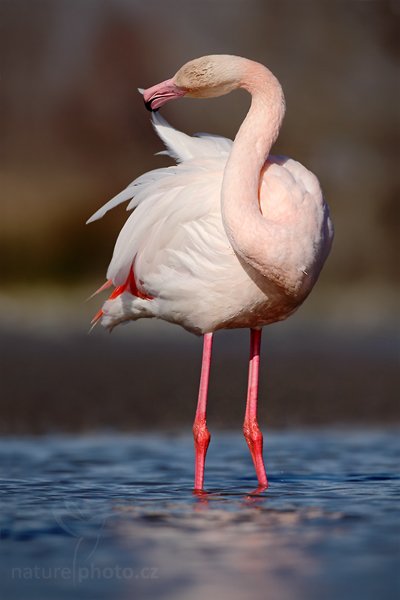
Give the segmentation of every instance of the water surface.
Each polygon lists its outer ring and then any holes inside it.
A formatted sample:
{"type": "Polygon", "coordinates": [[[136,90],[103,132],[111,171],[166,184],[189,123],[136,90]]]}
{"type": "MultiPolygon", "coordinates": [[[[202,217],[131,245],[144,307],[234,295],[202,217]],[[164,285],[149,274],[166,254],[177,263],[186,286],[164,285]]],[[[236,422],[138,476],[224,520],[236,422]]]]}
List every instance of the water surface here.
{"type": "Polygon", "coordinates": [[[265,453],[271,487],[260,495],[252,494],[256,484],[245,442],[238,433],[214,432],[207,463],[205,495],[192,494],[193,459],[191,435],[157,433],[136,435],[49,436],[38,438],[7,438],[0,441],[0,456],[2,468],[0,530],[1,577],[0,592],[4,599],[86,599],[171,598],[196,600],[208,596],[232,600],[244,598],[293,599],[398,599],[400,591],[400,523],[399,490],[400,439],[397,430],[349,431],[321,430],[272,432],[265,436],[265,453]]]}

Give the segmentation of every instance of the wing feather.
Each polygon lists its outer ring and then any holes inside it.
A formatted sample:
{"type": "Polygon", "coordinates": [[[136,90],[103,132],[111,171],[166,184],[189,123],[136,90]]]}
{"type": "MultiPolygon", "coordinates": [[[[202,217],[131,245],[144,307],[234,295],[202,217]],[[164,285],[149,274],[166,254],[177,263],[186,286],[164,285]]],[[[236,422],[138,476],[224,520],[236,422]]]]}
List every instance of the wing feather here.
{"type": "MultiPolygon", "coordinates": [[[[201,133],[190,136],[171,127],[166,120],[157,113],[152,113],[152,123],[158,135],[165,145],[167,149],[158,154],[166,154],[175,159],[179,165],[152,170],[140,176],[130,183],[126,188],[111,199],[98,210],[88,219],[87,223],[93,222],[101,218],[109,211],[124,202],[130,200],[127,210],[135,209],[148,195],[152,195],[155,189],[164,190],[170,186],[169,178],[179,174],[191,172],[196,169],[196,165],[191,162],[212,159],[226,159],[232,146],[232,141],[224,137],[201,133]]],[[[211,166],[208,161],[206,165],[199,162],[197,168],[203,171],[211,166]]]]}
{"type": "Polygon", "coordinates": [[[152,113],[152,123],[158,135],[164,143],[167,149],[166,153],[173,158],[179,163],[195,159],[204,158],[227,156],[232,148],[232,141],[221,136],[202,133],[195,134],[195,136],[190,136],[171,127],[165,119],[158,113],[152,113]]]}

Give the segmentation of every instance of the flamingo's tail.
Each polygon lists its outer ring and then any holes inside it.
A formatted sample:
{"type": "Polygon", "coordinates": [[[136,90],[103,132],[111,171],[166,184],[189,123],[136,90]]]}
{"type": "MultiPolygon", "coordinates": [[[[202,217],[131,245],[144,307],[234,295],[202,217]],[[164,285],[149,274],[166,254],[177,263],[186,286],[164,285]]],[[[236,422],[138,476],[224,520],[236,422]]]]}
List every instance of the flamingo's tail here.
{"type": "MultiPolygon", "coordinates": [[[[134,273],[134,261],[133,261],[129,274],[124,284],[117,286],[109,296],[108,300],[112,300],[116,298],[126,291],[135,296],[142,299],[151,300],[154,298],[145,292],[139,289],[137,285],[134,273]]],[[[95,315],[91,321],[91,331],[104,315],[102,307],[95,315]]],[[[90,298],[107,289],[113,285],[112,280],[107,280],[103,285],[90,296],[90,298]]]]}

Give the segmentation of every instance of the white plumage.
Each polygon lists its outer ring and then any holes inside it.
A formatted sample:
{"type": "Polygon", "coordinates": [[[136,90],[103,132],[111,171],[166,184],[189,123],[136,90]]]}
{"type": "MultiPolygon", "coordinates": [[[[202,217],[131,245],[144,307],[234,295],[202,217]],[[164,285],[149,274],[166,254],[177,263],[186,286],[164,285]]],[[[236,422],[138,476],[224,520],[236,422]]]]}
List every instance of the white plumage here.
{"type": "MultiPolygon", "coordinates": [[[[137,287],[153,299],[138,298],[126,291],[117,297],[106,302],[103,307],[102,325],[111,328],[122,321],[144,317],[157,317],[178,324],[198,334],[224,327],[249,327],[256,314],[260,314],[260,325],[285,318],[298,307],[285,301],[274,285],[260,285],[257,277],[245,270],[227,238],[221,215],[221,189],[225,166],[232,147],[232,141],[223,137],[205,134],[189,136],[173,128],[157,113],[152,114],[154,129],[166,145],[166,153],[177,161],[178,165],[153,170],[137,178],[124,190],[108,202],[87,221],[96,221],[120,203],[130,200],[127,209],[133,211],[120,232],[106,277],[119,287],[127,281],[133,261],[137,287]]],[[[294,233],[313,229],[312,235],[301,236],[306,242],[297,254],[299,277],[311,279],[309,268],[324,227],[329,227],[328,216],[317,178],[297,161],[283,157],[269,156],[260,183],[260,209],[265,218],[275,222],[290,216],[294,233]]]]}

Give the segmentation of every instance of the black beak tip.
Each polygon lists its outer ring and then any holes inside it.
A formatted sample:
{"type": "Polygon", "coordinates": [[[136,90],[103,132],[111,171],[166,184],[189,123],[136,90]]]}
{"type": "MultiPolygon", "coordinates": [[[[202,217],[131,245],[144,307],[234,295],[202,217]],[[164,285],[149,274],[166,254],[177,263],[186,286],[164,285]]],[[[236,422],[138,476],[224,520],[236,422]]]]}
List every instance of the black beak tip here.
{"type": "Polygon", "coordinates": [[[151,112],[157,112],[158,109],[153,109],[151,105],[151,100],[149,101],[145,101],[144,103],[147,110],[151,112]]]}

